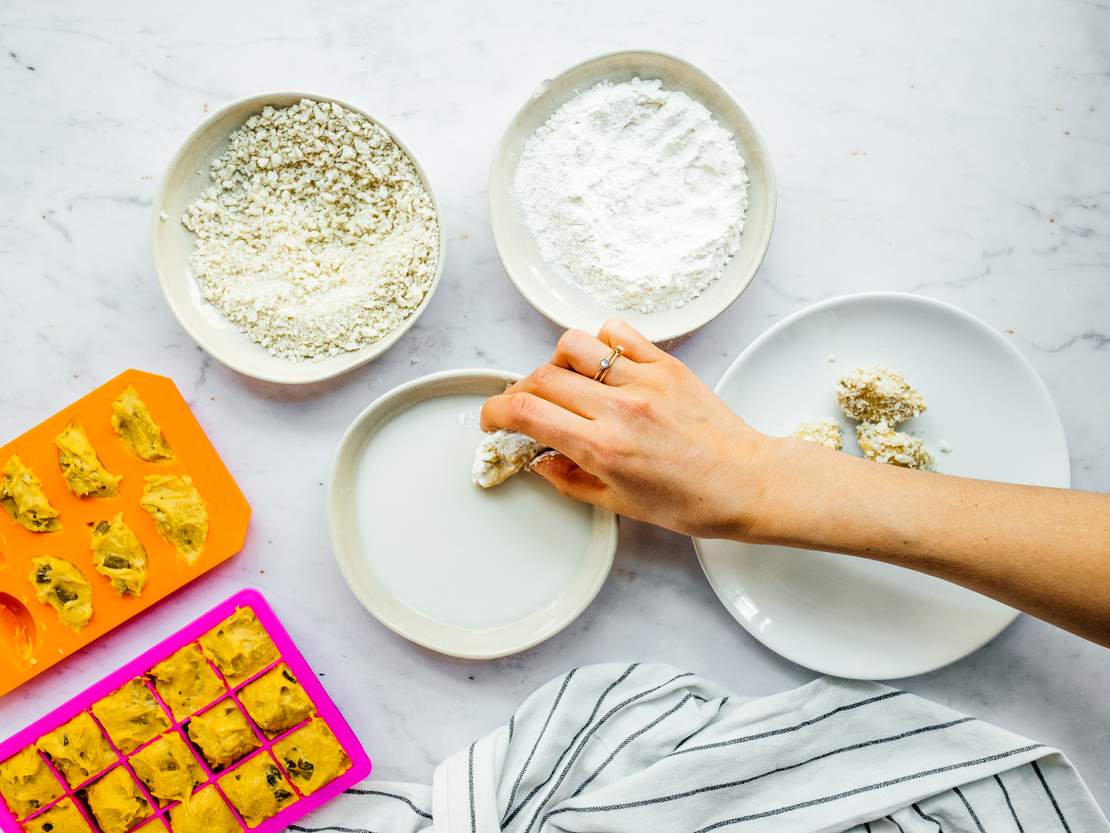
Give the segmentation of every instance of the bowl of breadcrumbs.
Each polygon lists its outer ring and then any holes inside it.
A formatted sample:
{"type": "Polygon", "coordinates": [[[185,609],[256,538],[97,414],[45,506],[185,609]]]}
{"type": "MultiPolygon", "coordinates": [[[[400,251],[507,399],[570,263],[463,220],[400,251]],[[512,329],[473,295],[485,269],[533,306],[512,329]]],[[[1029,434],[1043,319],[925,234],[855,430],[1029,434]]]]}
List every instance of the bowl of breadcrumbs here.
{"type": "Polygon", "coordinates": [[[412,152],[381,122],[351,104],[314,94],[283,92],[253,96],[225,106],[197,127],[174,156],[155,196],[152,224],[153,252],[160,285],[178,321],[203,349],[234,370],[265,381],[294,384],[317,382],[344,373],[379,356],[400,339],[428,305],[443,271],[445,240],[441,215],[427,176],[412,152]]]}

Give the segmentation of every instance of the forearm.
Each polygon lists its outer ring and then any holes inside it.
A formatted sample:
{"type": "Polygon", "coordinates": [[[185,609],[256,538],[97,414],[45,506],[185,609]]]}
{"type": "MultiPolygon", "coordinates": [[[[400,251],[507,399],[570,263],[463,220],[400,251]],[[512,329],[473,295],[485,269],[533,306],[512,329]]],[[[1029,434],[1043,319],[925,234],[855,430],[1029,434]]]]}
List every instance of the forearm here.
{"type": "Polygon", "coordinates": [[[970,588],[1105,645],[1110,645],[1110,496],[1064,490],[1003,484],[884,466],[791,440],[770,440],[764,469],[766,481],[756,510],[739,525],[735,537],[751,541],[833,551],[870,558],[922,571],[970,588]]]}

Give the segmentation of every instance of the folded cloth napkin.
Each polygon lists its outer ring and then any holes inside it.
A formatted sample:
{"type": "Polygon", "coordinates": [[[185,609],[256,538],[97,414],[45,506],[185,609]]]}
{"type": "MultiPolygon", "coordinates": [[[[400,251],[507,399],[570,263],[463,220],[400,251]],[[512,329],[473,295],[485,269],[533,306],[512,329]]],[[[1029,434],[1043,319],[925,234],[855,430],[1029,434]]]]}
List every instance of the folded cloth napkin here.
{"type": "Polygon", "coordinates": [[[912,695],[874,683],[821,679],[792,691],[761,698],[740,698],[707,679],[658,664],[602,664],[573,670],[534,692],[504,725],[438,766],[432,786],[367,781],[290,829],[299,833],[499,833],[710,833],[806,833],[852,831],[871,833],[1106,833],[1110,827],[1075,770],[1058,751],[912,695]]]}

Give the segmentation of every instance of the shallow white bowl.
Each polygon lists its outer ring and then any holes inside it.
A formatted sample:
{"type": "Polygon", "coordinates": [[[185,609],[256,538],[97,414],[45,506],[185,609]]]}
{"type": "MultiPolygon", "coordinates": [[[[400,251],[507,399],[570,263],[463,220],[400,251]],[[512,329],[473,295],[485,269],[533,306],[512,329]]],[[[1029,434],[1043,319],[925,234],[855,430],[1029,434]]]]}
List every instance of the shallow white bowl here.
{"type": "MultiPolygon", "coordinates": [[[[1058,487],[1070,486],[1069,458],[1062,426],[1047,389],[1030,364],[1008,340],[979,319],[955,307],[920,296],[892,293],[870,293],[840,297],[811,306],[781,321],[755,340],[726,372],[715,390],[731,407],[757,429],[773,435],[789,435],[803,419],[837,417],[845,433],[845,451],[859,455],[852,423],[843,417],[834,398],[835,378],[858,366],[879,363],[900,371],[924,395],[929,410],[903,428],[923,438],[940,472],[983,479],[1058,487]],[[952,453],[939,452],[940,440],[951,442],[952,453]]],[[[694,540],[706,576],[726,608],[755,638],[786,658],[817,671],[848,678],[891,679],[929,672],[964,657],[1000,633],[1017,615],[1013,609],[945,581],[896,567],[849,556],[712,540],[694,540]]],[[[882,506],[865,506],[860,512],[882,512],[882,506]]]]}
{"type": "Polygon", "coordinates": [[[156,270],[163,293],[178,321],[200,346],[220,362],[245,375],[270,382],[297,384],[317,382],[342,374],[381,355],[402,337],[427,307],[442,275],[446,245],[442,216],[431,185],[415,154],[386,125],[355,105],[331,97],[308,93],[283,91],[261,94],[235,101],[209,116],[189,135],[171,161],[155,195],[152,220],[152,246],[156,270]],[[185,210],[210,185],[209,170],[211,162],[226,150],[229,135],[266,106],[287,107],[305,98],[323,102],[334,102],[369,119],[385,130],[410,158],[435,207],[439,228],[438,266],[432,284],[420,305],[397,329],[379,341],[355,351],[313,360],[293,361],[273,356],[224,318],[222,314],[205,300],[189,265],[194,236],[180,223],[185,210]]]}
{"type": "MultiPolygon", "coordinates": [[[[370,505],[360,484],[360,468],[384,425],[404,418],[411,407],[438,397],[469,393],[485,397],[500,393],[518,374],[489,370],[458,370],[431,374],[399,386],[375,401],[355,419],[340,443],[332,467],[328,496],[328,518],[334,553],[347,584],[366,609],[387,627],[413,642],[448,655],[471,659],[495,658],[522,651],[558,633],[584,611],[597,594],[610,571],[618,537],[616,516],[606,510],[574,504],[543,484],[523,481],[536,476],[524,472],[509,482],[485,493],[470,482],[469,466],[473,447],[468,442],[463,459],[424,470],[420,464],[390,470],[401,498],[418,491],[422,497],[419,521],[410,527],[403,518],[370,505]],[[543,546],[542,533],[515,538],[504,535],[504,489],[535,489],[544,505],[568,501],[584,526],[578,531],[588,543],[579,563],[560,589],[528,610],[521,611],[520,597],[529,596],[543,578],[527,569],[507,571],[503,565],[537,557],[535,548],[543,546]],[[446,585],[443,596],[421,605],[400,598],[403,593],[390,591],[389,578],[380,572],[381,553],[371,552],[364,531],[366,522],[375,526],[400,524],[396,535],[417,545],[409,554],[420,562],[407,568],[417,570],[417,583],[440,587],[445,573],[461,563],[467,565],[465,581],[446,585]],[[442,550],[430,551],[422,545],[422,529],[450,522],[452,494],[464,503],[468,520],[488,531],[480,547],[470,549],[452,540],[442,550]],[[483,607],[481,618],[500,619],[493,627],[458,620],[459,609],[501,605],[512,613],[483,607]],[[481,587],[485,599],[467,598],[459,584],[481,587]]],[[[474,447],[481,435],[475,422],[472,428],[474,447]]],[[[390,549],[385,557],[406,558],[390,549]]]]}
{"type": "Polygon", "coordinates": [[[667,54],[644,51],[626,51],[600,56],[576,65],[552,80],[543,82],[509,124],[495,155],[490,174],[490,215],[495,244],[504,268],[521,293],[540,312],[562,326],[596,332],[608,317],[621,316],[653,341],[659,342],[689,333],[715,318],[732,304],[752,280],[763,260],[772,232],[776,208],[776,185],[772,164],[763,143],[744,111],[716,81],[694,66],[667,54]],[[513,181],[524,143],[558,108],[582,91],[603,80],[621,83],[635,77],[661,80],[665,89],[683,91],[708,108],[720,124],[733,133],[748,170],[750,203],[740,250],[728,263],[720,279],[683,307],[649,314],[604,308],[569,280],[561,268],[545,262],[513,196],[513,181]]]}

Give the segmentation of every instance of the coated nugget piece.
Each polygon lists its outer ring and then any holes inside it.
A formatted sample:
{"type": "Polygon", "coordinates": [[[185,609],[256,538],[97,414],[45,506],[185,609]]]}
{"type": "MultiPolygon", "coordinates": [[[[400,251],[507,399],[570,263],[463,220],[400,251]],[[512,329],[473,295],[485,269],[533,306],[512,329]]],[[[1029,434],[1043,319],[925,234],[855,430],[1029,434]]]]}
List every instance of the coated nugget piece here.
{"type": "Polygon", "coordinates": [[[847,416],[860,422],[873,423],[885,421],[893,427],[926,411],[926,404],[921,394],[909,385],[901,375],[883,366],[875,365],[856,369],[838,379],[836,390],[837,401],[847,416]]]}

